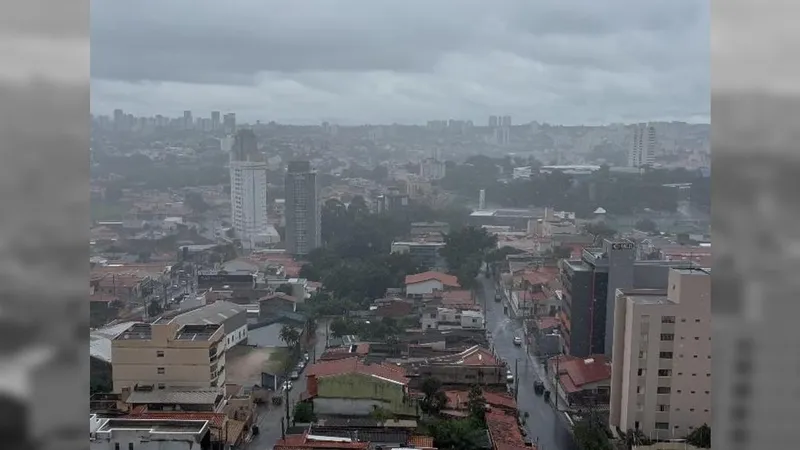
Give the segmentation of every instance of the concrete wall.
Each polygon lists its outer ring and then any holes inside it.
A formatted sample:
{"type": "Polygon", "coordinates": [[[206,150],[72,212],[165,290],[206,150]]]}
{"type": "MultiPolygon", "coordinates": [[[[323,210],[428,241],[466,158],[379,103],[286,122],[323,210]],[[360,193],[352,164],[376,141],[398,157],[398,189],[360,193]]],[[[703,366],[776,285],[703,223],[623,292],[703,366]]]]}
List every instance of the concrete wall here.
{"type": "Polygon", "coordinates": [[[443,290],[443,286],[441,282],[437,280],[429,280],[424,282],[412,284],[406,286],[406,294],[411,296],[416,295],[431,294],[435,290],[443,290]]]}
{"type": "MultiPolygon", "coordinates": [[[[331,402],[330,404],[341,404],[341,402],[353,402],[351,406],[363,408],[369,406],[367,414],[372,410],[371,406],[375,401],[382,407],[396,414],[407,414],[412,415],[416,413],[416,409],[411,400],[404,400],[405,395],[404,390],[405,386],[367,375],[357,374],[346,374],[337,376],[322,377],[317,380],[317,399],[333,399],[340,400],[339,403],[331,402]]],[[[349,409],[337,409],[339,415],[344,410],[351,414],[349,409]]]]}

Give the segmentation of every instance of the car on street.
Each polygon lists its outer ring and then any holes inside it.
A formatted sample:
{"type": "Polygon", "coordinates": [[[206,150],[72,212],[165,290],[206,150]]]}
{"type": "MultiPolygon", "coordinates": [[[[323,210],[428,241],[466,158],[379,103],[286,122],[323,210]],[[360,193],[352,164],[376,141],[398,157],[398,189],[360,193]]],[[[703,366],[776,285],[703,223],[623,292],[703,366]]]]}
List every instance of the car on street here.
{"type": "Polygon", "coordinates": [[[513,383],[514,381],[514,376],[511,370],[507,370],[506,379],[507,383],[513,383]]]}
{"type": "Polygon", "coordinates": [[[293,384],[290,382],[292,381],[287,380],[282,384],[281,389],[283,391],[291,391],[293,387],[293,384]]]}
{"type": "Polygon", "coordinates": [[[299,379],[299,373],[296,369],[295,371],[292,371],[289,376],[290,380],[295,380],[299,379]]]}
{"type": "Polygon", "coordinates": [[[513,339],[513,345],[517,346],[521,346],[522,342],[522,338],[518,336],[515,336],[513,339]]]}
{"type": "Polygon", "coordinates": [[[501,294],[499,293],[495,293],[494,301],[496,302],[500,302],[502,299],[501,294]]]}

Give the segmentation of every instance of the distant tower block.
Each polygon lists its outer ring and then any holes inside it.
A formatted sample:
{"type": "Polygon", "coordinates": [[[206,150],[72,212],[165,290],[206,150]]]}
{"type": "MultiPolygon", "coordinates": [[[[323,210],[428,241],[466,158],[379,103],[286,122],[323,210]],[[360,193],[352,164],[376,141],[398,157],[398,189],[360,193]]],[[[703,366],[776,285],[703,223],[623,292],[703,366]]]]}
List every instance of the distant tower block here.
{"type": "Polygon", "coordinates": [[[485,208],[485,189],[481,189],[479,192],[479,210],[484,210],[485,208]]]}

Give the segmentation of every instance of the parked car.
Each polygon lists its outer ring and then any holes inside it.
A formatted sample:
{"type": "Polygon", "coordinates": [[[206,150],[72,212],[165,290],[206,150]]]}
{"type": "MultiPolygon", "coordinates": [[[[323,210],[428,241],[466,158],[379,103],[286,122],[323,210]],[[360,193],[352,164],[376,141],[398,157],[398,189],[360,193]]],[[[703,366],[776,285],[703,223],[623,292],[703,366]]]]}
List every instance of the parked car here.
{"type": "Polygon", "coordinates": [[[295,380],[299,379],[299,373],[296,369],[295,371],[292,371],[289,376],[290,380],[295,380]]]}
{"type": "Polygon", "coordinates": [[[514,381],[514,376],[511,370],[507,370],[506,379],[507,382],[509,383],[513,383],[514,381]]]}
{"type": "Polygon", "coordinates": [[[516,346],[521,346],[522,342],[522,338],[518,336],[515,336],[513,339],[513,344],[516,346]]]}
{"type": "Polygon", "coordinates": [[[542,381],[538,380],[534,382],[534,391],[536,395],[541,395],[543,394],[545,389],[544,384],[542,381]]]}
{"type": "Polygon", "coordinates": [[[495,293],[494,301],[496,302],[500,302],[502,299],[501,294],[499,293],[495,293]]]}

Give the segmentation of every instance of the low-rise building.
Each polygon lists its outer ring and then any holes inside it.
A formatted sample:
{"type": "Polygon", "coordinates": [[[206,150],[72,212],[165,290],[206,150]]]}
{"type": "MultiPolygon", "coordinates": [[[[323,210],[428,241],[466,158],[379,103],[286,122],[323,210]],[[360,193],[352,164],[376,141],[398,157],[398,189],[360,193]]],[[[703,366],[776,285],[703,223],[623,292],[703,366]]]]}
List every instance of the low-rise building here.
{"type": "Polygon", "coordinates": [[[589,405],[594,406],[608,405],[611,383],[611,367],[604,355],[594,355],[589,358],[583,359],[566,355],[562,355],[548,359],[549,373],[556,374],[557,378],[556,386],[559,397],[565,400],[569,406],[578,408],[589,405]]]}
{"type": "Polygon", "coordinates": [[[150,450],[211,450],[211,436],[208,420],[146,419],[116,418],[100,418],[93,414],[90,418],[90,432],[89,441],[91,450],[117,450],[121,449],[150,450]]]}
{"type": "Polygon", "coordinates": [[[505,387],[507,382],[507,370],[506,365],[488,350],[477,345],[462,352],[438,357],[426,358],[424,362],[418,363],[409,363],[411,372],[416,375],[415,382],[431,377],[438,379],[445,385],[459,386],[457,385],[470,386],[476,384],[481,384],[487,386],[500,386],[505,387]]]}
{"type": "Polygon", "coordinates": [[[307,396],[313,401],[315,413],[336,415],[346,410],[349,415],[367,416],[379,407],[397,416],[417,416],[416,402],[409,397],[408,384],[409,380],[403,368],[382,364],[366,364],[354,356],[353,358],[317,362],[307,369],[307,396]]]}
{"type": "Polygon", "coordinates": [[[396,241],[391,244],[391,253],[404,254],[409,254],[414,261],[421,266],[430,269],[440,268],[446,264],[440,255],[440,251],[445,245],[440,238],[429,239],[425,238],[420,238],[416,240],[404,241],[396,241]]]}
{"type": "Polygon", "coordinates": [[[224,386],[225,378],[225,334],[222,326],[217,324],[197,325],[182,325],[171,323],[135,323],[112,339],[111,343],[113,391],[133,390],[137,386],[152,386],[157,389],[176,388],[207,388],[224,386]]]}
{"type": "Polygon", "coordinates": [[[176,316],[172,321],[180,325],[221,325],[225,333],[225,342],[226,348],[230,348],[240,343],[247,342],[248,332],[246,307],[230,302],[222,301],[218,301],[194,310],[176,316]]]}
{"type": "Polygon", "coordinates": [[[441,292],[447,290],[460,288],[457,277],[439,272],[429,271],[421,273],[406,276],[405,281],[406,295],[410,297],[419,297],[431,294],[437,291],[441,292]]]}
{"type": "Polygon", "coordinates": [[[485,318],[481,311],[465,309],[438,307],[431,307],[424,310],[421,319],[421,325],[423,330],[460,328],[467,329],[485,329],[485,318]]]}

